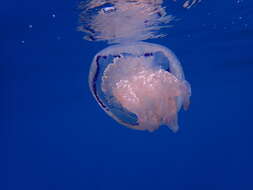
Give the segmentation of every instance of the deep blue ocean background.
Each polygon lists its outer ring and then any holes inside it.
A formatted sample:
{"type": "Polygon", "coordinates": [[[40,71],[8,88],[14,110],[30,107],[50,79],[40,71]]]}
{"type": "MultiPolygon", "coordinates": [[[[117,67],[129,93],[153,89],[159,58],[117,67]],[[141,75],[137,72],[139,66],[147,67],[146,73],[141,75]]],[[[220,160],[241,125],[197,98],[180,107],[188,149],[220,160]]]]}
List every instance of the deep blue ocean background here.
{"type": "Polygon", "coordinates": [[[253,0],[205,0],[188,10],[167,2],[168,10],[181,19],[174,23],[174,27],[167,30],[168,37],[148,41],[163,45],[173,50],[182,63],[186,77],[192,86],[191,108],[186,112],[181,112],[179,117],[180,131],[176,134],[163,127],[153,133],[132,130],[121,126],[105,114],[96,103],[89,91],[87,80],[90,64],[94,55],[108,45],[102,42],[89,42],[82,40],[83,34],[76,31],[78,20],[78,1],[50,1],[15,0],[11,1],[3,1],[0,8],[1,20],[0,41],[0,81],[1,87],[0,100],[0,161],[0,190],[133,190],[253,190],[253,99],[253,0]]]}

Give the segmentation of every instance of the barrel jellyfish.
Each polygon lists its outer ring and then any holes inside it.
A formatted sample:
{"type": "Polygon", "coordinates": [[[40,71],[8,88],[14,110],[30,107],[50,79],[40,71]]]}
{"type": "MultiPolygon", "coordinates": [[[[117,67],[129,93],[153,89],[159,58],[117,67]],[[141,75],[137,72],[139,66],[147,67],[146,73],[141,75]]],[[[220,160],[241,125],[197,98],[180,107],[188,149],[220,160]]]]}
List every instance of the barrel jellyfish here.
{"type": "Polygon", "coordinates": [[[167,126],[175,133],[178,129],[178,113],[182,106],[186,111],[190,102],[191,89],[189,84],[185,79],[181,65],[179,61],[172,51],[161,45],[145,42],[147,39],[163,37],[165,35],[158,33],[160,29],[168,26],[173,17],[167,14],[164,7],[162,6],[163,0],[91,0],[81,4],[82,12],[80,16],[81,25],[78,30],[85,32],[85,39],[92,41],[106,41],[112,45],[97,53],[93,59],[90,69],[89,76],[89,86],[92,94],[99,105],[106,113],[119,123],[127,127],[138,130],[146,130],[151,132],[163,125],[167,126]]]}

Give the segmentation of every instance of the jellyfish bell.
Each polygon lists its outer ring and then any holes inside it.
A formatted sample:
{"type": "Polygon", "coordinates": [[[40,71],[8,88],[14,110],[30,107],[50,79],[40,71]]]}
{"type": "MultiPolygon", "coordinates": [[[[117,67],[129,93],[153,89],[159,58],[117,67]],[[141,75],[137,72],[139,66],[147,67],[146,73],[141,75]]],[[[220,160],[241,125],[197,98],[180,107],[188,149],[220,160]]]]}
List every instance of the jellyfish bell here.
{"type": "Polygon", "coordinates": [[[104,41],[117,44],[108,47],[96,54],[90,67],[89,80],[89,86],[92,93],[97,102],[104,111],[115,120],[123,125],[133,129],[153,131],[157,129],[162,125],[166,125],[175,133],[178,129],[178,119],[177,115],[182,106],[187,109],[190,101],[191,89],[189,83],[185,80],[183,71],[180,63],[176,56],[167,48],[160,45],[144,42],[142,40],[161,37],[164,35],[157,33],[162,28],[167,27],[174,16],[168,15],[162,6],[163,0],[90,0],[81,6],[83,10],[80,17],[81,25],[78,30],[85,32],[85,39],[92,41],[104,41]]]}
{"type": "Polygon", "coordinates": [[[189,98],[191,93],[190,86],[184,78],[184,74],[179,61],[169,49],[159,45],[143,42],[137,42],[129,44],[111,46],[98,53],[94,58],[90,69],[89,82],[90,89],[95,99],[104,111],[118,122],[128,127],[139,130],[144,130],[153,131],[162,125],[166,125],[173,131],[178,131],[177,114],[182,105],[187,108],[189,104],[189,98]]]}

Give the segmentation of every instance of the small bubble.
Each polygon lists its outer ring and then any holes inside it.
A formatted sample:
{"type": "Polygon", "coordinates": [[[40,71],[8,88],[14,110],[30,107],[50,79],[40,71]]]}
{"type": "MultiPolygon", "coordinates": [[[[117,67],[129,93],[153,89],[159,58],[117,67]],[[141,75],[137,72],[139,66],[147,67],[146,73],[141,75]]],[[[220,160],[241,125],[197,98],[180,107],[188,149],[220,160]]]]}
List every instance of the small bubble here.
{"type": "Polygon", "coordinates": [[[33,25],[30,24],[28,27],[31,29],[32,27],[33,29],[33,25]]]}
{"type": "Polygon", "coordinates": [[[57,16],[54,14],[52,14],[52,18],[55,18],[57,16]]]}
{"type": "Polygon", "coordinates": [[[26,42],[23,40],[20,42],[23,44],[26,42]]]}

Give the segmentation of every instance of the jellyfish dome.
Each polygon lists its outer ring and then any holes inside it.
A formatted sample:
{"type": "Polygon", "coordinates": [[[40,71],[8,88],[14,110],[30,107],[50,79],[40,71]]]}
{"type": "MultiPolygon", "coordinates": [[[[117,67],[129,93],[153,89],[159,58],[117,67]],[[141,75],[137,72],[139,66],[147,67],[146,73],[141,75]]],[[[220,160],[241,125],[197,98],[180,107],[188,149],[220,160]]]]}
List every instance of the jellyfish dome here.
{"type": "Polygon", "coordinates": [[[130,128],[138,130],[146,130],[151,132],[157,129],[162,125],[168,126],[175,133],[178,129],[178,113],[183,105],[186,110],[189,105],[191,93],[191,89],[189,84],[185,79],[181,65],[179,61],[172,51],[161,45],[143,42],[143,40],[164,36],[158,33],[159,29],[165,27],[172,20],[173,16],[168,16],[162,6],[163,0],[136,0],[132,1],[124,0],[92,0],[81,5],[82,9],[80,30],[86,32],[85,39],[93,41],[105,41],[118,44],[112,45],[97,53],[93,59],[90,69],[89,78],[89,86],[92,93],[97,102],[105,112],[119,123],[130,128]]]}

